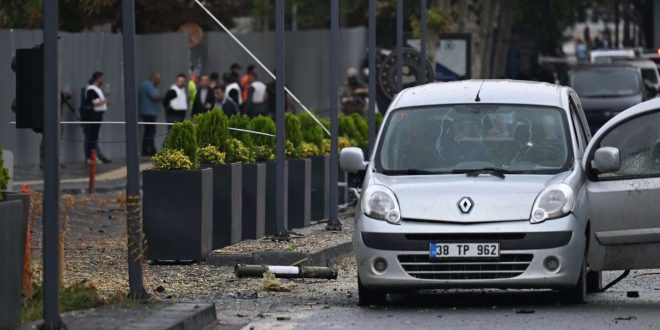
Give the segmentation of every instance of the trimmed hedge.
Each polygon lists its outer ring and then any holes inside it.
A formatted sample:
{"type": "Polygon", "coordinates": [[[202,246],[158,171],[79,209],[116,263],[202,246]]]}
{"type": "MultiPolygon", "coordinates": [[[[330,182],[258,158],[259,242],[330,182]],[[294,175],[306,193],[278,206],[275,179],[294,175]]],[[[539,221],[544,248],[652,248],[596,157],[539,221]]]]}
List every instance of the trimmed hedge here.
{"type": "Polygon", "coordinates": [[[198,168],[198,159],[197,155],[198,147],[196,130],[196,126],[190,121],[182,121],[174,124],[168,135],[164,145],[165,149],[178,150],[182,151],[190,160],[193,164],[192,168],[198,168]]]}

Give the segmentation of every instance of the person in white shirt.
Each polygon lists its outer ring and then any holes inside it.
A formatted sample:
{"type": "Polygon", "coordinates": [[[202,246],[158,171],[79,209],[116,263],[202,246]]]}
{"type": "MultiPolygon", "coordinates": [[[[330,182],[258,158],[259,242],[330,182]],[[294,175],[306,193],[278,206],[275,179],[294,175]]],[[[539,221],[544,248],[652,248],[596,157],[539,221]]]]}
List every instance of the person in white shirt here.
{"type": "MultiPolygon", "coordinates": [[[[109,100],[106,99],[101,87],[103,83],[103,73],[98,71],[93,73],[88,85],[85,90],[84,110],[82,114],[82,120],[85,121],[99,122],[103,121],[103,116],[108,108],[109,100]]],[[[90,162],[90,155],[92,150],[96,151],[98,159],[105,163],[109,163],[112,161],[103,155],[98,147],[99,136],[101,125],[100,123],[84,124],[85,146],[85,156],[86,162],[90,162]]]]}
{"type": "Polygon", "coordinates": [[[263,82],[258,79],[256,72],[252,72],[253,80],[248,91],[248,103],[246,109],[247,116],[254,117],[261,115],[267,115],[268,110],[267,103],[268,94],[267,93],[267,86],[263,82]]]}
{"type": "Polygon", "coordinates": [[[186,82],[186,78],[184,74],[179,74],[177,77],[176,83],[172,85],[166,94],[163,103],[166,113],[166,119],[168,123],[173,123],[185,120],[187,112],[188,104],[185,86],[186,82]]]}

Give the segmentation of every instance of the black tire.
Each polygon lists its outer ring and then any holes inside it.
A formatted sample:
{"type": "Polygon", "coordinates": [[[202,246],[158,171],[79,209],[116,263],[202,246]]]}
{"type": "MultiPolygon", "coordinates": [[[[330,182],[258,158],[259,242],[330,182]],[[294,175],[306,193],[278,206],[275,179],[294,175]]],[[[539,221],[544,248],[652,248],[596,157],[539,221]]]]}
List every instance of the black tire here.
{"type": "Polygon", "coordinates": [[[560,290],[560,298],[563,303],[570,304],[582,304],[586,302],[587,288],[587,273],[586,262],[583,257],[581,269],[579,276],[578,281],[575,286],[568,288],[560,290]]]}
{"type": "Polygon", "coordinates": [[[368,306],[373,305],[378,306],[387,305],[387,292],[383,290],[379,289],[367,288],[363,286],[358,275],[358,306],[368,306]]]}
{"type": "Polygon", "coordinates": [[[600,271],[588,271],[586,278],[587,278],[587,292],[590,293],[596,293],[601,292],[602,288],[603,288],[602,281],[602,272],[600,271]]]}

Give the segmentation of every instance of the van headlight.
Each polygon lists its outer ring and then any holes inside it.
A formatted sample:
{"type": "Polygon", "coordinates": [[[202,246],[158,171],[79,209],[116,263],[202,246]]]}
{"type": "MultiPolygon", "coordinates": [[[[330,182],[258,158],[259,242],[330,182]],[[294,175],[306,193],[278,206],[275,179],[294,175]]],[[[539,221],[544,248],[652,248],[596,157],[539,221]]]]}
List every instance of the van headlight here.
{"type": "Polygon", "coordinates": [[[401,217],[399,205],[395,195],[389,188],[381,185],[372,185],[367,188],[363,194],[361,202],[362,211],[365,215],[378,220],[384,220],[392,224],[400,224],[401,217]]]}
{"type": "Polygon", "coordinates": [[[556,184],[548,187],[541,192],[534,203],[530,220],[531,223],[539,223],[549,219],[561,217],[569,213],[573,209],[574,203],[574,194],[571,188],[565,184],[556,184]]]}

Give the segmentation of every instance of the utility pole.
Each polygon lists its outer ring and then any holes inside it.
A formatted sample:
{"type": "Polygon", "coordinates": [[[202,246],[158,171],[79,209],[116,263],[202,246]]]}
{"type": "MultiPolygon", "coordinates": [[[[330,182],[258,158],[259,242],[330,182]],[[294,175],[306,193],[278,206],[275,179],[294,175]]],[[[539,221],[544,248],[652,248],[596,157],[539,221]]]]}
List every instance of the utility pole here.
{"type": "Polygon", "coordinates": [[[135,61],[135,0],[122,0],[122,17],[123,27],[122,31],[123,47],[125,110],[125,126],[127,181],[127,249],[129,284],[129,297],[133,299],[144,299],[148,297],[143,284],[143,237],[141,203],[141,197],[139,183],[138,140],[137,109],[135,61]]]}
{"type": "Polygon", "coordinates": [[[59,312],[60,258],[59,239],[59,170],[60,162],[59,156],[60,126],[58,65],[58,45],[59,1],[43,1],[44,79],[44,128],[45,158],[43,208],[43,315],[44,321],[42,329],[60,329],[64,327],[59,312]]]}
{"type": "Polygon", "coordinates": [[[338,219],[337,209],[338,209],[338,149],[338,40],[339,18],[339,0],[331,0],[330,17],[331,21],[330,44],[330,103],[331,139],[330,167],[329,216],[329,222],[326,228],[329,230],[341,230],[341,224],[338,219]]]}
{"type": "Polygon", "coordinates": [[[285,203],[285,191],[284,187],[285,173],[285,118],[284,114],[285,108],[285,95],[284,91],[285,85],[285,69],[284,46],[284,10],[285,0],[276,0],[276,39],[275,48],[276,70],[277,75],[276,80],[276,94],[275,98],[276,102],[276,203],[275,207],[276,213],[276,235],[279,237],[287,237],[285,225],[285,209],[287,206],[285,203]]]}

